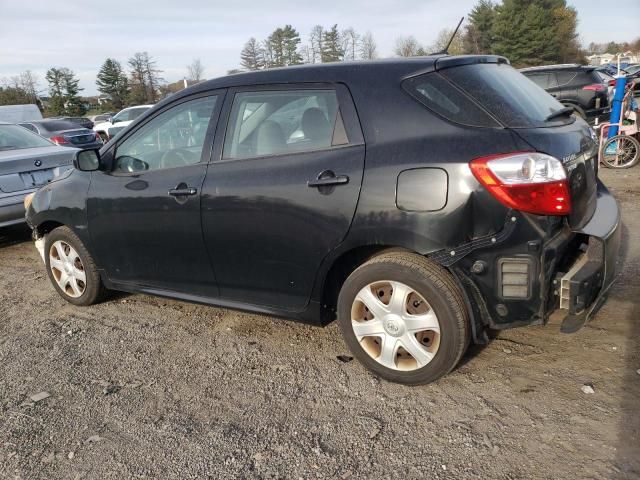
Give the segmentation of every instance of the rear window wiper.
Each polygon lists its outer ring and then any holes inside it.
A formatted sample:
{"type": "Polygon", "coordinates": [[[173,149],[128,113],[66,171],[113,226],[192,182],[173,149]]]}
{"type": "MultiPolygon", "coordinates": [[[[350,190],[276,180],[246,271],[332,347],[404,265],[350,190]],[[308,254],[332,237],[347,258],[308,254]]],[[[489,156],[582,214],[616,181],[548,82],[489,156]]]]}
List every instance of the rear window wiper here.
{"type": "Polygon", "coordinates": [[[546,117],[544,121],[546,122],[562,116],[566,116],[570,115],[574,112],[574,108],[570,106],[569,106],[562,108],[550,114],[546,117]]]}

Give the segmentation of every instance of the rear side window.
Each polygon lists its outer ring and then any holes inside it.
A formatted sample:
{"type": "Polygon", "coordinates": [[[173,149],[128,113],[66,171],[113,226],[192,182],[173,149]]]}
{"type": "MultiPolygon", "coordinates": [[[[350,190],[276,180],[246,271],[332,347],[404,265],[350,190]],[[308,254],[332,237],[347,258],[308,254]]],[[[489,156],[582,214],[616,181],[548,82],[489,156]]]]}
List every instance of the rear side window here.
{"type": "Polygon", "coordinates": [[[532,81],[542,88],[547,89],[555,87],[558,85],[555,74],[552,72],[539,72],[535,73],[526,73],[525,76],[532,81]]]}
{"type": "Polygon", "coordinates": [[[335,90],[301,90],[242,92],[235,95],[224,144],[223,158],[232,159],[256,157],[326,149],[347,144],[348,140],[340,112],[335,90]]]}
{"type": "Polygon", "coordinates": [[[449,68],[441,71],[442,75],[465,92],[495,117],[506,127],[519,128],[544,127],[570,123],[574,121],[571,117],[557,117],[550,121],[546,120],[549,115],[563,108],[560,103],[544,90],[507,64],[472,64],[449,68]]]}
{"type": "Polygon", "coordinates": [[[578,72],[567,70],[560,70],[556,72],[556,77],[557,75],[559,85],[563,86],[568,84],[571,83],[576,76],[578,72]]]}
{"type": "Polygon", "coordinates": [[[443,117],[455,123],[471,126],[488,127],[495,127],[500,126],[490,116],[475,104],[472,100],[437,73],[430,73],[403,81],[403,87],[415,98],[431,110],[443,117]]]}

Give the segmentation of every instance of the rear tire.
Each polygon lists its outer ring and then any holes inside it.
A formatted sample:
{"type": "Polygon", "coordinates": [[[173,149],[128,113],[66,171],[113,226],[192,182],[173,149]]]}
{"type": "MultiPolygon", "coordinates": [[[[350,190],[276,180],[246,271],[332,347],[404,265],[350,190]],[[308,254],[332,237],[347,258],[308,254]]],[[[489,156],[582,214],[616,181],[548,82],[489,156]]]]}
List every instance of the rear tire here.
{"type": "Polygon", "coordinates": [[[469,320],[462,293],[449,272],[442,267],[419,255],[405,252],[391,252],[375,257],[357,268],[347,279],[341,289],[338,300],[338,322],[346,344],[355,357],[366,367],[377,375],[389,381],[412,385],[430,383],[450,372],[460,360],[470,341],[469,320]]]}
{"type": "Polygon", "coordinates": [[[87,306],[97,303],[105,296],[106,290],[102,283],[99,272],[92,257],[77,235],[68,227],[63,226],[55,229],[47,235],[45,243],[45,264],[48,276],[57,292],[69,303],[79,306],[87,306]]]}
{"type": "Polygon", "coordinates": [[[636,165],[640,160],[640,142],[634,137],[626,135],[616,135],[605,142],[602,148],[600,157],[605,167],[615,169],[621,169],[630,168],[636,165]]]}

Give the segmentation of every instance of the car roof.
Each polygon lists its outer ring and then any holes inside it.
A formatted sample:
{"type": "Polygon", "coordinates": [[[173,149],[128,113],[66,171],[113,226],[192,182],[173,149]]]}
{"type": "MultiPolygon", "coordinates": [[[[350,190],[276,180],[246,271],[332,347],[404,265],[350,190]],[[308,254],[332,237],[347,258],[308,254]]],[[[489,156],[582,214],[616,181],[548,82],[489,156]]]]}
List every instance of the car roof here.
{"type": "Polygon", "coordinates": [[[555,65],[550,65],[538,66],[523,68],[519,70],[521,73],[525,73],[538,71],[551,70],[579,70],[590,71],[595,69],[595,66],[591,66],[576,64],[557,64],[555,65]]]}
{"type": "MultiPolygon", "coordinates": [[[[43,119],[45,120],[31,121],[25,121],[19,123],[26,124],[31,124],[36,125],[41,127],[45,130],[51,132],[55,131],[68,130],[72,129],[77,130],[83,129],[83,127],[71,121],[63,119],[43,119]]],[[[73,118],[71,117],[64,117],[67,118],[73,118]]]]}
{"type": "Polygon", "coordinates": [[[365,82],[370,83],[377,80],[400,79],[452,66],[476,63],[509,63],[506,58],[493,55],[462,55],[458,56],[440,55],[429,55],[431,56],[406,57],[364,61],[355,61],[299,65],[231,74],[199,83],[182,90],[160,102],[161,105],[194,93],[224,88],[269,84],[350,82],[357,83],[365,82]]]}

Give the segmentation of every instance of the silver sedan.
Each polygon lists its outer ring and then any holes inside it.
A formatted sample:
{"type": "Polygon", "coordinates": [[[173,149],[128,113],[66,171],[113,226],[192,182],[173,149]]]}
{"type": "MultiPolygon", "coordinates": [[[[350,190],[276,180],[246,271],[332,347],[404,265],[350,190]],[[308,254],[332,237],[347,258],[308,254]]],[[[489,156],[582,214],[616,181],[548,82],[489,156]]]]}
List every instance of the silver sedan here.
{"type": "Polygon", "coordinates": [[[72,168],[73,155],[77,149],[61,147],[20,126],[0,122],[0,227],[25,222],[25,212],[24,201],[29,194],[72,168]]]}

